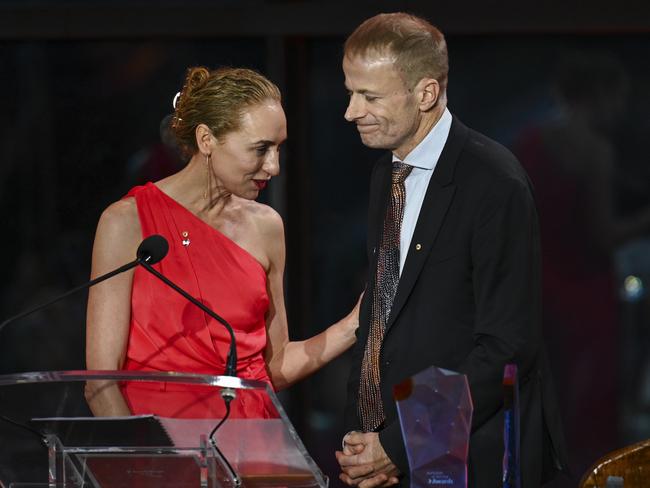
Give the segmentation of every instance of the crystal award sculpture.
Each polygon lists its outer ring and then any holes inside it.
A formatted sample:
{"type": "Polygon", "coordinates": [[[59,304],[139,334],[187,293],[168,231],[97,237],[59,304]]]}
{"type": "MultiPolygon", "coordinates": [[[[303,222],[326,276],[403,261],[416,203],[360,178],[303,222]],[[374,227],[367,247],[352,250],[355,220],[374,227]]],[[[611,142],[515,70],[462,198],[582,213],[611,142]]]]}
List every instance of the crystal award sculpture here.
{"type": "Polygon", "coordinates": [[[466,376],[455,372],[431,366],[402,382],[394,387],[394,394],[409,464],[411,487],[438,486],[467,488],[467,458],[473,408],[469,387],[466,376]]]}

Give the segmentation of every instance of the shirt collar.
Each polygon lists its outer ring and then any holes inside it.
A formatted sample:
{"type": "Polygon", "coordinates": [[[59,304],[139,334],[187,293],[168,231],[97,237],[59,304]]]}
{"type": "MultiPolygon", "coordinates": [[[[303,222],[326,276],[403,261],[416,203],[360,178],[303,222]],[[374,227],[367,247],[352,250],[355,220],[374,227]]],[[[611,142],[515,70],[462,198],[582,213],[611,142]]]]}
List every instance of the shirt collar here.
{"type": "Polygon", "coordinates": [[[433,170],[435,167],[448,137],[452,121],[452,116],[446,107],[441,117],[425,137],[406,157],[403,161],[394,154],[392,160],[394,162],[403,162],[412,166],[429,170],[433,170]]]}

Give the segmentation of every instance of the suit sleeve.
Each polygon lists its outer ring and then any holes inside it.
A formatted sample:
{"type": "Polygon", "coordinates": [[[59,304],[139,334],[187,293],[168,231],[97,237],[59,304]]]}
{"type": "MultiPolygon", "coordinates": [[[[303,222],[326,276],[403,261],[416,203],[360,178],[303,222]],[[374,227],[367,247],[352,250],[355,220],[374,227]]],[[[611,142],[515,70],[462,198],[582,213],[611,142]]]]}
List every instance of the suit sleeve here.
{"type": "Polygon", "coordinates": [[[386,453],[389,458],[401,473],[409,473],[408,459],[404,445],[400,422],[396,419],[387,424],[385,428],[379,432],[379,440],[386,453]]]}
{"type": "Polygon", "coordinates": [[[360,326],[356,332],[357,339],[353,347],[350,371],[347,387],[347,399],[344,414],[344,433],[362,430],[357,410],[357,405],[361,364],[367,338],[367,327],[361,330],[361,324],[368,324],[367,318],[369,315],[370,303],[368,297],[368,290],[366,289],[360,308],[360,326]]]}
{"type": "Polygon", "coordinates": [[[539,337],[541,312],[540,303],[540,248],[537,215],[529,183],[513,178],[505,178],[492,185],[477,211],[471,240],[472,276],[475,306],[474,348],[458,369],[468,376],[474,407],[472,431],[480,427],[501,409],[503,399],[501,386],[504,368],[507,363],[518,364],[520,385],[530,373],[539,349],[539,337]]]}

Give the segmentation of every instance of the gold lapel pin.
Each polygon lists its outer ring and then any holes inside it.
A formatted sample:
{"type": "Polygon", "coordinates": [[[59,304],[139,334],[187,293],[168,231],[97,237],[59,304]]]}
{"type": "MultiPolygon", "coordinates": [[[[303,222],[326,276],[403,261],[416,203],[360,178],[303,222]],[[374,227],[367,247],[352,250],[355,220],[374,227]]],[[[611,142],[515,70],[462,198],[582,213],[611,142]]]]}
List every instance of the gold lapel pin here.
{"type": "Polygon", "coordinates": [[[421,250],[422,247],[420,243],[417,243],[415,247],[415,248],[417,251],[421,250]]]}

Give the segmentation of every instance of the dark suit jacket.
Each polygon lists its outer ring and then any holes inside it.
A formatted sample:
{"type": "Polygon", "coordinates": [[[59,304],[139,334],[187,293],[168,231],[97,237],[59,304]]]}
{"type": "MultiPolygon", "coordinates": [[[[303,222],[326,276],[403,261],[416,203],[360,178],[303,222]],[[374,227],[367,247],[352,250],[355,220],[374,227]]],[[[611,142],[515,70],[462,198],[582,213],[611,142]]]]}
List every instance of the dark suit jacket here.
{"type": "MultiPolygon", "coordinates": [[[[404,474],[410,472],[392,393],[392,386],[431,365],[467,374],[474,407],[468,469],[470,487],[493,488],[501,486],[503,447],[502,381],[505,364],[513,362],[519,366],[521,421],[522,488],[534,488],[566,464],[566,453],[554,391],[541,338],[540,269],[540,247],[537,215],[531,187],[527,176],[513,155],[501,145],[466,127],[454,117],[448,139],[430,181],[408,252],[386,329],[380,356],[382,398],[386,415],[385,427],[380,432],[380,441],[391,459],[404,474]]],[[[371,179],[369,207],[368,247],[370,278],[361,308],[357,342],[354,348],[346,411],[346,428],[360,431],[357,409],[360,368],[367,337],[377,249],[390,189],[392,158],[388,155],[375,165],[371,179]]],[[[401,483],[408,486],[408,476],[401,483]]]]}

